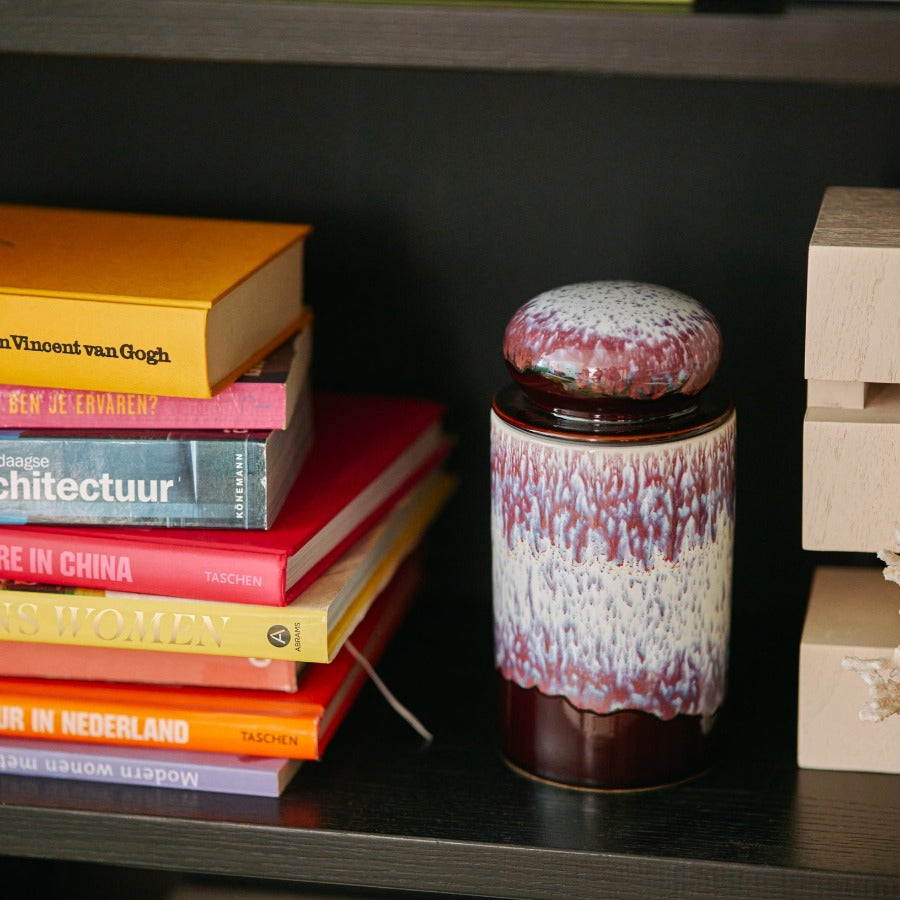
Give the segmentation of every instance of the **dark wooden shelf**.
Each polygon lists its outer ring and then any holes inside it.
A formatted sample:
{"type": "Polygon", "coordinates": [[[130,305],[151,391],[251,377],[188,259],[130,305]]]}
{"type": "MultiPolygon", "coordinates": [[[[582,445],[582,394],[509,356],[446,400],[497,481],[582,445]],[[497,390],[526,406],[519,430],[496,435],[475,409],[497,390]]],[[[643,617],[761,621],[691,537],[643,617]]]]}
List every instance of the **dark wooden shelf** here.
{"type": "Polygon", "coordinates": [[[791,4],[775,13],[694,12],[677,8],[631,11],[538,6],[358,3],[354,2],[293,2],[286,0],[56,0],[52,3],[6,0],[0,3],[0,52],[113,56],[224,61],[555,72],[878,85],[900,84],[900,9],[857,4],[791,4]]]}
{"type": "Polygon", "coordinates": [[[562,790],[513,774],[495,750],[486,601],[463,604],[465,627],[460,627],[460,603],[431,586],[381,666],[383,677],[436,734],[427,747],[370,686],[321,761],[303,767],[281,801],[0,777],[0,826],[5,854],[205,874],[327,884],[360,885],[394,891],[443,891],[459,895],[574,900],[610,896],[818,898],[830,896],[897,897],[900,893],[900,859],[897,849],[900,788],[895,777],[797,770],[793,762],[792,652],[778,654],[782,662],[762,673],[750,647],[736,653],[732,699],[718,761],[710,772],[686,784],[640,793],[608,794],[562,790]]]}

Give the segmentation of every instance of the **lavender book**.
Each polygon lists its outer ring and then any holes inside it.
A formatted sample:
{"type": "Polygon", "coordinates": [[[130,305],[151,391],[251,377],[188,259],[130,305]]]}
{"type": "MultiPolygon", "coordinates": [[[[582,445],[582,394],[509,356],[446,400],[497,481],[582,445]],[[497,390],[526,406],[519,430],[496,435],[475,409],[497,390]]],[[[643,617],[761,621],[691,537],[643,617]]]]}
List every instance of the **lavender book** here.
{"type": "Polygon", "coordinates": [[[44,740],[5,738],[0,740],[0,774],[61,779],[268,797],[279,797],[299,767],[301,761],[278,758],[264,758],[220,753],[112,746],[44,740]]]}

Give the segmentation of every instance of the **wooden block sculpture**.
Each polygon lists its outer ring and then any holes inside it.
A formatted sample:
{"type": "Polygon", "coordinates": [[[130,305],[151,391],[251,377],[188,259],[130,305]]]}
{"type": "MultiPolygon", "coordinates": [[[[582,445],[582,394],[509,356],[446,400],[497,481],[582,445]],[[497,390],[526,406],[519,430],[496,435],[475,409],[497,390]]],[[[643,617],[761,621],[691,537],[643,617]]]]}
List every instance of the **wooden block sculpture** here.
{"type": "Polygon", "coordinates": [[[900,205],[900,190],[875,188],[829,187],[825,191],[808,250],[805,368],[810,406],[862,407],[866,404],[871,384],[900,382],[900,205]]]}
{"type": "Polygon", "coordinates": [[[900,369],[900,189],[828,187],[824,194],[808,251],[805,364],[809,401],[804,421],[802,543],[807,550],[875,553],[895,546],[900,525],[900,369]]]}
{"type": "Polygon", "coordinates": [[[806,550],[875,553],[895,547],[900,526],[900,385],[879,385],[863,410],[826,407],[808,407],[803,424],[802,523],[802,545],[806,550]]]}
{"type": "Polygon", "coordinates": [[[800,649],[797,760],[801,768],[900,773],[900,554],[900,461],[900,190],[832,187],[826,189],[809,247],[806,324],[805,370],[808,402],[803,424],[802,545],[807,550],[871,554],[859,565],[819,566],[814,573],[800,649]],[[876,556],[889,565],[877,567],[876,556]]]}
{"type": "Polygon", "coordinates": [[[900,585],[887,581],[879,567],[823,566],[815,570],[800,647],[797,762],[802,768],[900,773],[900,716],[895,711],[900,700],[900,682],[892,680],[900,659],[900,585]]]}

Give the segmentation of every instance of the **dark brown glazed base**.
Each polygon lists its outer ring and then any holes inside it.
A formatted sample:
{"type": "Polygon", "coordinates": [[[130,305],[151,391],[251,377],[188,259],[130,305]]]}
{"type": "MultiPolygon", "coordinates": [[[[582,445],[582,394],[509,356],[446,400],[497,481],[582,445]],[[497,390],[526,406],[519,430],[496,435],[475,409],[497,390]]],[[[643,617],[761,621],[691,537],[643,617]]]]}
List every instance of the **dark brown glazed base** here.
{"type": "Polygon", "coordinates": [[[713,753],[714,729],[705,728],[701,717],[681,715],[666,721],[638,710],[601,714],[576,709],[566,698],[548,696],[535,689],[526,690],[498,676],[499,690],[501,750],[511,767],[539,779],[570,787],[606,790],[631,790],[667,786],[693,777],[708,769],[713,753]]]}

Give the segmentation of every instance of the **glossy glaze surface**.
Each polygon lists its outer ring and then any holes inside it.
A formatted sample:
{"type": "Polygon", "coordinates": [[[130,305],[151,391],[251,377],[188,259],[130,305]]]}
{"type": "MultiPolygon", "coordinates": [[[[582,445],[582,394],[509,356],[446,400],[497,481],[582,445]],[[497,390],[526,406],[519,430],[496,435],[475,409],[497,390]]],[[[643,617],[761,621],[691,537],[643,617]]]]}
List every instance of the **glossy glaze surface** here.
{"type": "Polygon", "coordinates": [[[565,406],[565,400],[654,400],[671,394],[694,396],[709,383],[721,359],[722,337],[716,320],[702,304],[685,294],[666,287],[634,281],[594,281],[567,285],[542,293],[520,307],[509,322],[503,337],[503,354],[512,374],[536,402],[547,405],[543,397],[555,395],[557,405],[565,406]]]}

